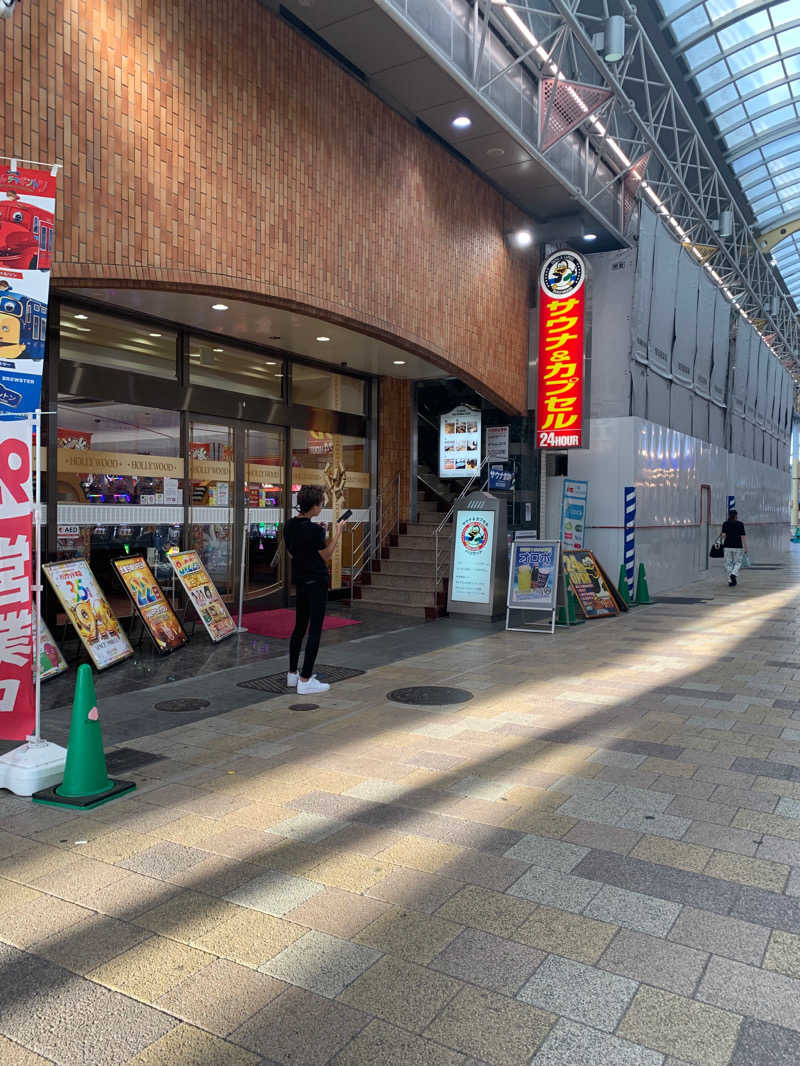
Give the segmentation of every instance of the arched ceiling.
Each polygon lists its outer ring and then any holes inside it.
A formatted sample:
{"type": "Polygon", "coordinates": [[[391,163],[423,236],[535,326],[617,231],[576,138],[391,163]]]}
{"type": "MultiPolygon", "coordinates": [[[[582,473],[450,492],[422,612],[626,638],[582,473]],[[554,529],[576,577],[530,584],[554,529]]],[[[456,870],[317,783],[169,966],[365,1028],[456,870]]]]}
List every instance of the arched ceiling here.
{"type": "MultiPolygon", "coordinates": [[[[675,54],[683,59],[693,79],[697,97],[707,108],[723,151],[751,207],[761,234],[800,217],[800,0],[656,0],[664,18],[662,25],[671,33],[675,54]]],[[[800,232],[789,235],[777,245],[772,253],[789,292],[800,308],[800,232]]]]}

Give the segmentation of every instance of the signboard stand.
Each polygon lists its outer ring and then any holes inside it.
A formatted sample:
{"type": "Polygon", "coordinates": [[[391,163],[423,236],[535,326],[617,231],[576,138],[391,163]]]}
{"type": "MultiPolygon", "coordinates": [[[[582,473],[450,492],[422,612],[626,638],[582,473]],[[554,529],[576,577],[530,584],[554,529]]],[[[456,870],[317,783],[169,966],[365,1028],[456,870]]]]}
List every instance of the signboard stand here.
{"type": "Polygon", "coordinates": [[[26,743],[0,757],[0,787],[22,796],[29,796],[39,790],[53,786],[62,780],[66,758],[66,749],[42,738],[40,729],[41,697],[40,629],[42,588],[41,557],[41,525],[40,521],[41,485],[39,458],[41,442],[41,411],[38,407],[34,416],[28,415],[28,419],[33,422],[34,437],[31,446],[30,465],[34,480],[34,543],[35,559],[33,589],[35,596],[32,638],[35,703],[35,732],[26,738],[26,743]]]}
{"type": "Polygon", "coordinates": [[[459,613],[483,616],[488,619],[502,618],[504,603],[503,591],[505,570],[507,563],[506,504],[486,492],[480,491],[471,494],[458,504],[454,517],[450,575],[447,606],[448,613],[459,613]]]}
{"type": "Polygon", "coordinates": [[[506,606],[506,631],[555,634],[560,572],[560,541],[540,541],[525,532],[515,534],[511,555],[506,606]],[[510,625],[512,612],[543,612],[546,618],[542,622],[532,621],[516,626],[510,625]]]}
{"type": "Polygon", "coordinates": [[[128,635],[131,641],[135,628],[139,628],[137,647],[141,645],[146,631],[160,654],[170,654],[187,643],[188,637],[162,591],[152,571],[142,555],[133,555],[111,561],[118,577],[130,598],[133,608],[132,622],[128,635]]]}

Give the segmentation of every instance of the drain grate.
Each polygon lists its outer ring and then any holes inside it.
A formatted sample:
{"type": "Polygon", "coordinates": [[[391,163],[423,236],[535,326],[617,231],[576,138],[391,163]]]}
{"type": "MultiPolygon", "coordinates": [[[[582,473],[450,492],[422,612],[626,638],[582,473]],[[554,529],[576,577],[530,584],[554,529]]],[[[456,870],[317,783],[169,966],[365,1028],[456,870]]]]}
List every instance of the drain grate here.
{"type": "Polygon", "coordinates": [[[416,686],[397,689],[388,693],[387,698],[393,702],[422,706],[430,706],[463,703],[473,699],[473,693],[465,689],[443,686],[416,686]]]}
{"type": "Polygon", "coordinates": [[[133,769],[164,760],[165,756],[127,747],[123,747],[106,753],[105,759],[108,772],[112,774],[123,773],[133,769]]]}
{"type": "MultiPolygon", "coordinates": [[[[271,695],[284,695],[294,690],[289,689],[286,684],[286,671],[237,683],[237,687],[251,689],[271,695]]],[[[320,665],[316,672],[318,679],[331,684],[358,676],[363,675],[366,671],[344,667],[320,665]]]]}
{"type": "Polygon", "coordinates": [[[200,711],[210,706],[210,701],[197,698],[181,698],[171,700],[163,701],[154,705],[156,710],[167,712],[177,712],[182,713],[200,711]]]}

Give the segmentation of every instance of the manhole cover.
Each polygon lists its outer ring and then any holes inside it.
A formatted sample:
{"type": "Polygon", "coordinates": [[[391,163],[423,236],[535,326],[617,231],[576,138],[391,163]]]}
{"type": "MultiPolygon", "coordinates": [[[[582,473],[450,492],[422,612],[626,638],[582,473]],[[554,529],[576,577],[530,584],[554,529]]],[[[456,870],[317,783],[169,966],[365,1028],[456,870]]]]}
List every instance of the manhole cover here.
{"type": "Polygon", "coordinates": [[[465,703],[473,698],[473,693],[464,689],[442,686],[417,686],[394,690],[388,694],[387,698],[394,702],[423,706],[465,703]]]}
{"type": "Polygon", "coordinates": [[[169,712],[195,712],[206,708],[210,706],[210,701],[197,698],[181,698],[172,700],[165,701],[155,704],[155,709],[160,711],[169,712]]]}
{"type": "Polygon", "coordinates": [[[108,772],[114,774],[126,772],[132,769],[141,767],[156,762],[161,761],[166,757],[128,747],[122,747],[106,753],[105,759],[108,772]]]}
{"type": "Polygon", "coordinates": [[[301,712],[306,712],[313,711],[319,708],[319,704],[309,703],[299,703],[288,706],[290,710],[301,712]]]}
{"type": "MultiPolygon", "coordinates": [[[[251,689],[271,695],[284,695],[291,691],[286,685],[286,671],[237,683],[237,687],[251,689]]],[[[334,666],[319,665],[316,671],[316,675],[319,680],[330,684],[364,674],[363,670],[334,666]]]]}

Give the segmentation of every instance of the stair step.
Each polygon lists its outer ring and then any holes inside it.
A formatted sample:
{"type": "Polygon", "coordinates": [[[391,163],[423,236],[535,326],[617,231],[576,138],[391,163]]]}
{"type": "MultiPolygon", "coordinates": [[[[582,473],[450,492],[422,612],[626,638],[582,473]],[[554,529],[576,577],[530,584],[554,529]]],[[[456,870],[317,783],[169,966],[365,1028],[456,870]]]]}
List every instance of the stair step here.
{"type": "MultiPolygon", "coordinates": [[[[398,546],[404,548],[433,548],[435,543],[434,531],[415,533],[410,532],[400,536],[398,546]]],[[[439,540],[440,544],[452,539],[452,530],[443,530],[439,535],[439,540]]]]}
{"type": "Polygon", "coordinates": [[[427,619],[435,616],[439,613],[438,609],[425,606],[417,606],[405,604],[385,603],[378,601],[370,602],[362,601],[368,609],[373,610],[392,613],[394,615],[419,619],[427,619]]]}
{"type": "MultiPolygon", "coordinates": [[[[432,562],[421,568],[416,563],[392,557],[381,561],[380,571],[373,571],[373,578],[379,574],[395,577],[409,577],[414,578],[424,574],[426,578],[432,580],[433,572],[433,566],[432,562]]],[[[443,556],[441,560],[440,572],[446,575],[449,571],[449,557],[443,556]]]]}
{"type": "Polygon", "coordinates": [[[378,587],[371,585],[362,588],[362,600],[366,603],[370,604],[378,602],[394,604],[404,606],[416,606],[421,607],[434,606],[436,601],[433,591],[429,589],[402,589],[378,587]]]}
{"type": "Polygon", "coordinates": [[[395,590],[400,589],[412,591],[425,591],[432,595],[432,567],[429,573],[418,572],[414,573],[372,573],[370,587],[388,590],[395,590]]]}
{"type": "Polygon", "coordinates": [[[403,561],[421,566],[427,565],[432,566],[434,561],[435,550],[431,544],[427,548],[403,547],[392,547],[390,550],[390,559],[393,561],[403,561]]]}

